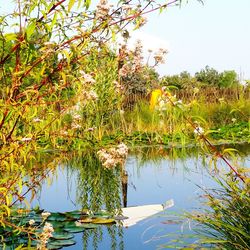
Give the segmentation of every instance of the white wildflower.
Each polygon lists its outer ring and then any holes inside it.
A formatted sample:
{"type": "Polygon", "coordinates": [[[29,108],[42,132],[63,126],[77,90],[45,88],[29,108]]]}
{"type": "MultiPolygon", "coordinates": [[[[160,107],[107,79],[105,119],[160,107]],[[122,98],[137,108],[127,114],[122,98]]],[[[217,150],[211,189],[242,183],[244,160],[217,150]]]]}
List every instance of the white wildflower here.
{"type": "Polygon", "coordinates": [[[48,219],[46,218],[52,214],[48,212],[43,212],[41,215],[43,219],[44,220],[48,219]]]}
{"type": "Polygon", "coordinates": [[[68,133],[66,130],[62,130],[61,133],[62,135],[66,135],[67,137],[68,133]]]}
{"type": "Polygon", "coordinates": [[[202,135],[204,132],[203,128],[199,126],[197,126],[194,131],[194,133],[198,135],[202,135]]]}
{"type": "Polygon", "coordinates": [[[81,78],[80,79],[84,82],[82,83],[94,84],[95,82],[95,81],[91,75],[90,74],[86,74],[84,71],[80,70],[79,73],[81,74],[81,78]]]}
{"type": "Polygon", "coordinates": [[[165,63],[165,59],[164,58],[168,51],[165,49],[161,48],[155,53],[154,57],[156,66],[158,64],[163,64],[165,63]]]}
{"type": "Polygon", "coordinates": [[[113,5],[112,4],[108,4],[108,1],[106,0],[100,0],[96,7],[96,18],[99,19],[103,19],[107,17],[109,13],[110,9],[113,5]]]}
{"type": "Polygon", "coordinates": [[[53,227],[51,223],[46,222],[43,228],[43,232],[47,232],[50,233],[54,232],[54,231],[53,227]]]}
{"type": "Polygon", "coordinates": [[[72,123],[71,128],[73,129],[77,129],[81,128],[81,125],[77,123],[73,122],[75,123],[72,123]]]}
{"type": "Polygon", "coordinates": [[[89,95],[89,99],[94,100],[98,99],[98,95],[97,94],[94,90],[90,90],[88,94],[89,95]]]}
{"type": "Polygon", "coordinates": [[[29,137],[25,137],[20,140],[23,142],[27,142],[32,140],[33,139],[29,137]]]}
{"type": "Polygon", "coordinates": [[[95,127],[91,127],[86,130],[89,132],[91,132],[95,130],[97,128],[95,127]]]}
{"type": "Polygon", "coordinates": [[[75,120],[80,120],[81,119],[81,115],[78,114],[74,114],[72,118],[75,120]]]}
{"type": "Polygon", "coordinates": [[[117,165],[123,165],[127,156],[128,152],[128,148],[127,147],[124,143],[120,143],[116,148],[113,147],[107,150],[103,149],[99,150],[97,153],[98,157],[102,164],[105,168],[111,168],[117,165]]]}
{"type": "Polygon", "coordinates": [[[33,219],[32,219],[30,220],[29,221],[29,225],[33,226],[31,225],[35,224],[35,220],[33,219]]]}
{"type": "Polygon", "coordinates": [[[235,123],[237,119],[236,118],[232,118],[231,120],[234,124],[235,123]]]}
{"type": "Polygon", "coordinates": [[[183,100],[177,100],[179,101],[176,101],[175,100],[174,105],[178,105],[176,106],[183,104],[182,101],[183,100]]]}
{"type": "Polygon", "coordinates": [[[33,122],[37,122],[35,123],[40,122],[43,121],[39,118],[35,118],[34,117],[33,122]]]}
{"type": "Polygon", "coordinates": [[[123,143],[122,143],[118,145],[117,148],[117,152],[120,156],[125,157],[127,157],[128,151],[128,147],[123,143]]]}
{"type": "Polygon", "coordinates": [[[124,77],[128,75],[131,71],[131,66],[130,68],[129,64],[124,64],[120,70],[119,71],[119,76],[124,77]]]}
{"type": "Polygon", "coordinates": [[[52,234],[54,231],[52,224],[51,224],[47,222],[46,222],[43,228],[43,230],[40,236],[39,237],[37,248],[38,250],[42,250],[47,249],[46,246],[48,242],[49,238],[53,237],[53,234],[52,234]]]}
{"type": "Polygon", "coordinates": [[[107,168],[111,168],[115,166],[116,164],[116,163],[115,159],[111,158],[107,158],[103,163],[103,166],[107,168]]]}

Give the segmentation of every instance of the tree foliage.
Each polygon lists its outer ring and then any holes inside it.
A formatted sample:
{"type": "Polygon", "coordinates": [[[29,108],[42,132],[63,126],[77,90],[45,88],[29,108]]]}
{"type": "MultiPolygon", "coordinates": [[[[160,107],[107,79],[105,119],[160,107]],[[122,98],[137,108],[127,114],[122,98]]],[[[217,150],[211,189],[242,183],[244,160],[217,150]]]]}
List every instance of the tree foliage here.
{"type": "Polygon", "coordinates": [[[194,87],[200,88],[205,87],[213,87],[224,88],[235,87],[240,86],[240,82],[239,82],[237,74],[234,70],[230,70],[228,71],[226,70],[220,73],[215,69],[208,66],[207,66],[203,69],[202,69],[198,72],[196,72],[194,76],[190,76],[192,75],[186,71],[184,71],[177,75],[168,76],[164,76],[162,79],[162,84],[165,85],[172,85],[177,87],[180,89],[191,89],[194,87]]]}

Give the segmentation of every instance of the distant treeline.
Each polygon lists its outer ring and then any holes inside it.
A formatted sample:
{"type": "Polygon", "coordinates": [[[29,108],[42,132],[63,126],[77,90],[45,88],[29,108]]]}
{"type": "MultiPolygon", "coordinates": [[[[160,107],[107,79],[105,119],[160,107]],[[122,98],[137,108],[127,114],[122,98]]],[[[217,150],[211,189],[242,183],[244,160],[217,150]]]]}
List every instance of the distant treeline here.
{"type": "Polygon", "coordinates": [[[179,89],[188,89],[191,87],[196,87],[200,88],[207,87],[230,88],[239,86],[241,85],[237,74],[234,70],[219,72],[213,68],[206,66],[205,68],[198,72],[196,72],[194,76],[190,76],[192,75],[186,71],[181,72],[180,74],[169,76],[164,76],[161,80],[161,85],[169,85],[177,87],[179,89]]]}
{"type": "Polygon", "coordinates": [[[207,66],[198,72],[196,72],[193,76],[186,71],[181,72],[180,74],[164,76],[160,78],[157,72],[153,69],[149,67],[144,67],[144,74],[134,74],[129,78],[123,79],[124,89],[124,107],[130,109],[140,100],[149,100],[152,90],[166,86],[170,88],[172,92],[176,95],[178,99],[188,102],[195,99],[209,103],[223,101],[231,101],[238,100],[241,98],[250,99],[250,85],[249,81],[246,81],[246,85],[243,86],[238,78],[237,73],[233,70],[219,72],[213,68],[207,66]]]}

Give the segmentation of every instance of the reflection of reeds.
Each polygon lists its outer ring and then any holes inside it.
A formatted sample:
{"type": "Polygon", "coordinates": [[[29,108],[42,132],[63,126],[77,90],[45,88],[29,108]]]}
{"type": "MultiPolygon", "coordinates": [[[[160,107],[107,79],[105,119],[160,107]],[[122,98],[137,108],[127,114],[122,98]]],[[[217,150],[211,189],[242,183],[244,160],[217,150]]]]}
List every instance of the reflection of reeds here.
{"type": "Polygon", "coordinates": [[[156,163],[162,160],[163,159],[175,160],[179,159],[186,159],[191,157],[198,156],[199,151],[197,147],[173,147],[153,146],[142,146],[144,147],[138,146],[140,147],[134,147],[130,150],[131,154],[135,156],[138,160],[139,159],[142,164],[148,161],[150,161],[156,163]]]}
{"type": "MultiPolygon", "coordinates": [[[[143,163],[148,161],[152,161],[156,163],[162,160],[162,159],[175,160],[185,160],[189,158],[192,158],[197,157],[195,158],[206,156],[206,154],[202,151],[200,147],[195,145],[192,146],[192,145],[185,147],[163,146],[160,145],[156,146],[142,146],[134,147],[130,148],[130,155],[134,156],[138,159],[143,163]]],[[[250,150],[250,144],[244,143],[246,144],[235,144],[233,145],[235,149],[237,149],[240,154],[240,156],[245,156],[249,154],[250,150]]],[[[232,144],[219,144],[215,147],[220,151],[222,151],[228,148],[231,148],[232,144]]]]}

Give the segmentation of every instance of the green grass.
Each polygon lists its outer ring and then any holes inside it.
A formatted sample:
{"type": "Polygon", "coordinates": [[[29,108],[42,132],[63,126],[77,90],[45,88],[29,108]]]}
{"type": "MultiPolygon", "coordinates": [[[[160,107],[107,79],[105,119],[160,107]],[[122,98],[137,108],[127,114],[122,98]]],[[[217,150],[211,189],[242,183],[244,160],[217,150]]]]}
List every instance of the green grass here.
{"type": "Polygon", "coordinates": [[[198,234],[201,239],[199,243],[203,244],[210,245],[219,249],[236,250],[250,249],[250,187],[249,183],[250,179],[246,177],[246,184],[242,183],[240,180],[236,180],[232,175],[222,178],[217,178],[216,180],[219,185],[219,188],[205,191],[207,200],[206,201],[207,209],[204,213],[193,215],[187,215],[195,221],[199,223],[198,234]]]}

